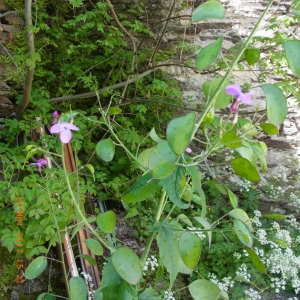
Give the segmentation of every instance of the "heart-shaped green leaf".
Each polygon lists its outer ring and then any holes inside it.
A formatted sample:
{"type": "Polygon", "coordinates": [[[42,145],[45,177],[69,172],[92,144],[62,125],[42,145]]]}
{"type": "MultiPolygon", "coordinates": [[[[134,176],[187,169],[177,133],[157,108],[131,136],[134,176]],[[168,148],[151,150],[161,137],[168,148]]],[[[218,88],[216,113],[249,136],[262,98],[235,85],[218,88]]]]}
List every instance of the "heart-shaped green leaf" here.
{"type": "Polygon", "coordinates": [[[248,47],[247,49],[246,47],[245,53],[245,57],[249,65],[253,65],[259,60],[260,56],[260,50],[254,47],[248,47]]]}
{"type": "Polygon", "coordinates": [[[101,231],[105,233],[113,233],[115,229],[116,221],[116,217],[115,213],[111,210],[108,211],[104,213],[100,213],[97,217],[96,222],[101,231]]]}
{"type": "Polygon", "coordinates": [[[96,144],[96,152],[99,157],[105,161],[108,162],[112,160],[114,156],[115,151],[115,147],[114,144],[110,138],[102,140],[96,144]]]}

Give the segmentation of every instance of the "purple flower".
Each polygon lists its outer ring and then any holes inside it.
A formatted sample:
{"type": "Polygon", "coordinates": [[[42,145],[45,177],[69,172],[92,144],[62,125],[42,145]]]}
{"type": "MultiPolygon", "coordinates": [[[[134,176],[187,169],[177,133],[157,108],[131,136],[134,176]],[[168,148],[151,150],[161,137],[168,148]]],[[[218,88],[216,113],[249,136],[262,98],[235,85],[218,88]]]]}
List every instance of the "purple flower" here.
{"type": "Polygon", "coordinates": [[[70,130],[74,130],[78,131],[79,129],[78,127],[70,123],[66,122],[62,122],[54,125],[50,128],[50,132],[53,134],[54,133],[60,133],[60,138],[61,142],[65,144],[69,143],[72,137],[72,131],[70,130]]]}
{"type": "Polygon", "coordinates": [[[47,165],[47,161],[44,159],[40,159],[36,162],[38,163],[30,163],[30,165],[34,165],[38,167],[39,172],[41,173],[42,169],[42,166],[46,166],[47,165]]]}
{"type": "Polygon", "coordinates": [[[52,123],[53,125],[57,123],[58,121],[58,119],[59,115],[57,111],[54,111],[52,115],[52,123]]]}
{"type": "Polygon", "coordinates": [[[185,152],[190,153],[192,153],[192,149],[188,147],[189,148],[186,148],[185,152]]]}
{"type": "Polygon", "coordinates": [[[252,100],[252,95],[256,92],[252,91],[248,92],[250,93],[244,93],[241,88],[238,84],[233,84],[226,87],[226,93],[231,95],[235,96],[235,98],[229,109],[231,113],[237,113],[239,105],[241,102],[248,105],[251,104],[252,100]]]}

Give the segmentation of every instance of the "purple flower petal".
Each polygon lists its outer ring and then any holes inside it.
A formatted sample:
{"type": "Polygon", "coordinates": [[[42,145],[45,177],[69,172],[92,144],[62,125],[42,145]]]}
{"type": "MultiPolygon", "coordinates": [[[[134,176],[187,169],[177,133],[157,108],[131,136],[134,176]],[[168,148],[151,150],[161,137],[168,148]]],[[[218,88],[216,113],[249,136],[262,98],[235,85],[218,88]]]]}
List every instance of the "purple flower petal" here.
{"type": "Polygon", "coordinates": [[[64,127],[61,125],[64,123],[60,123],[53,125],[50,129],[50,133],[59,133],[64,130],[64,127]]]}
{"type": "Polygon", "coordinates": [[[53,118],[56,118],[58,116],[58,112],[56,111],[54,111],[52,115],[53,118]]]}
{"type": "Polygon", "coordinates": [[[41,166],[46,166],[47,165],[47,161],[44,159],[39,159],[38,162],[41,166]]]}
{"type": "Polygon", "coordinates": [[[192,153],[192,149],[188,147],[189,148],[186,148],[185,152],[190,153],[192,153]]]}
{"type": "Polygon", "coordinates": [[[61,142],[66,144],[69,143],[72,137],[72,133],[71,130],[65,129],[67,130],[63,130],[60,134],[60,138],[61,142]]]}
{"type": "Polygon", "coordinates": [[[250,93],[241,93],[241,96],[240,94],[239,98],[244,104],[248,104],[248,105],[252,103],[252,96],[255,92],[253,91],[248,92],[250,93]]]}
{"type": "Polygon", "coordinates": [[[237,84],[233,84],[226,87],[226,93],[232,95],[239,97],[242,92],[242,91],[241,87],[237,84]]]}
{"type": "Polygon", "coordinates": [[[67,129],[72,130],[78,131],[80,129],[78,127],[73,124],[69,123],[63,123],[65,124],[67,129]]]}

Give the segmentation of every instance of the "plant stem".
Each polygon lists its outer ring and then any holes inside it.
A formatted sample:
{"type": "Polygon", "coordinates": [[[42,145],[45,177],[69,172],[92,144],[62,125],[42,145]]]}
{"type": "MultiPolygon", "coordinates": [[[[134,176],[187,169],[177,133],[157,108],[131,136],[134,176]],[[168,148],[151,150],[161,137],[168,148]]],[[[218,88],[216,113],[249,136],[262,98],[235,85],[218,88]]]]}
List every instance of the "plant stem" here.
{"type": "Polygon", "coordinates": [[[236,65],[244,52],[244,51],[249,44],[254,35],[258,29],[261,23],[271,6],[273,4],[274,0],[270,0],[266,8],[257,23],[246,41],[242,46],[239,52],[230,66],[215,92],[212,97],[207,103],[200,117],[195,126],[194,133],[193,131],[193,136],[194,136],[205,117],[208,112],[213,105],[218,95],[224,86],[224,85],[226,81],[229,77],[233,70],[236,65]]]}
{"type": "MultiPolygon", "coordinates": [[[[141,259],[141,264],[143,268],[149,253],[153,240],[157,231],[156,230],[151,232],[148,238],[147,243],[143,252],[141,259]]],[[[161,196],[158,208],[157,209],[157,210],[154,222],[155,223],[159,222],[161,215],[163,211],[163,207],[165,202],[166,194],[166,192],[164,191],[161,196]]]]}
{"type": "Polygon", "coordinates": [[[64,149],[63,146],[64,145],[62,142],[62,159],[64,172],[67,185],[69,193],[70,193],[71,199],[74,206],[77,211],[78,215],[80,216],[81,220],[85,225],[98,240],[111,252],[114,252],[115,250],[114,248],[110,246],[103,240],[89,223],[86,218],[82,212],[79,204],[77,203],[73,193],[69,179],[69,175],[65,165],[64,149]]]}

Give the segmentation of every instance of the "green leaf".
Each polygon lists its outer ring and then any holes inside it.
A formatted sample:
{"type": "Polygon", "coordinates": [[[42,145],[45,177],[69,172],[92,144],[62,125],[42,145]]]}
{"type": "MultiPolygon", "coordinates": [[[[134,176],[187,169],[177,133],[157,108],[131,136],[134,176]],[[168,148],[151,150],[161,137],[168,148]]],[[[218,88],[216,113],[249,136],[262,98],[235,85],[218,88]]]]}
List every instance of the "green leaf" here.
{"type": "Polygon", "coordinates": [[[138,161],[141,165],[143,168],[147,170],[149,166],[149,157],[152,152],[154,149],[154,147],[150,148],[149,148],[141,152],[138,157],[138,161]]]}
{"type": "MultiPolygon", "coordinates": [[[[202,87],[204,94],[207,99],[211,99],[217,89],[219,85],[223,79],[222,77],[218,77],[212,81],[208,81],[203,84],[202,87]]],[[[214,104],[214,107],[221,109],[223,109],[227,107],[230,103],[233,97],[227,94],[225,88],[221,89],[217,96],[216,100],[214,104]]],[[[226,80],[223,86],[225,86],[229,85],[229,81],[227,80],[226,80]]]]}
{"type": "Polygon", "coordinates": [[[197,264],[199,260],[201,252],[201,242],[200,238],[196,235],[190,232],[185,231],[181,236],[179,240],[179,252],[182,259],[184,263],[188,268],[193,269],[197,264]]]}
{"type": "Polygon", "coordinates": [[[138,300],[161,300],[161,299],[157,294],[155,290],[151,288],[148,288],[144,290],[139,296],[138,300]]]}
{"type": "Polygon", "coordinates": [[[43,293],[39,295],[37,299],[38,300],[56,300],[56,296],[54,295],[52,295],[47,293],[43,293]]]}
{"type": "Polygon", "coordinates": [[[300,41],[298,40],[294,40],[292,41],[288,41],[283,43],[287,60],[290,67],[294,75],[300,78],[300,63],[299,65],[300,59],[300,41]]]}
{"type": "Polygon", "coordinates": [[[177,157],[177,156],[171,149],[167,141],[163,141],[163,142],[157,144],[152,152],[150,153],[149,158],[149,164],[148,166],[151,171],[159,162],[160,162],[164,160],[175,161],[175,160],[177,157]]]}
{"type": "Polygon", "coordinates": [[[179,216],[178,214],[177,220],[182,222],[186,224],[191,227],[193,227],[193,225],[189,218],[184,214],[180,214],[179,216]]]}
{"type": "Polygon", "coordinates": [[[188,202],[192,202],[191,201],[193,197],[193,194],[192,187],[188,184],[186,184],[181,190],[181,195],[182,199],[188,202]]]}
{"type": "Polygon", "coordinates": [[[86,165],[86,166],[91,173],[93,177],[94,182],[95,180],[95,176],[94,175],[95,171],[93,165],[89,164],[86,165]]]}
{"type": "Polygon", "coordinates": [[[162,179],[170,175],[174,170],[176,166],[175,163],[167,160],[164,160],[160,162],[153,168],[153,172],[152,173],[154,178],[158,179],[162,179]]]}
{"type": "Polygon", "coordinates": [[[84,241],[91,252],[95,254],[96,255],[103,255],[103,248],[100,242],[92,238],[89,238],[84,241]]]}
{"type": "Polygon", "coordinates": [[[122,220],[128,219],[133,217],[139,214],[139,213],[136,207],[133,207],[129,209],[125,217],[122,218],[122,220]]]}
{"type": "Polygon", "coordinates": [[[194,130],[195,126],[196,114],[193,112],[187,115],[176,118],[170,121],[167,127],[166,134],[168,143],[173,152],[177,154],[181,154],[185,152],[186,148],[188,147],[191,140],[192,134],[194,130]]]}
{"type": "Polygon", "coordinates": [[[157,286],[160,281],[161,281],[163,277],[164,269],[162,265],[159,265],[156,272],[155,279],[155,286],[157,286]]]}
{"type": "Polygon", "coordinates": [[[248,253],[255,268],[259,271],[264,274],[267,274],[265,267],[258,255],[256,254],[254,250],[247,248],[246,249],[246,250],[248,253]]]}
{"type": "Polygon", "coordinates": [[[212,231],[207,230],[208,229],[212,228],[211,227],[210,223],[202,217],[194,217],[194,219],[202,225],[207,231],[206,232],[206,233],[208,237],[209,245],[209,249],[211,245],[212,235],[212,231]]]}
{"type": "Polygon", "coordinates": [[[253,151],[252,147],[249,141],[243,140],[242,142],[243,146],[236,148],[236,150],[241,156],[242,157],[246,159],[255,167],[258,159],[254,152],[253,151]]]}
{"type": "Polygon", "coordinates": [[[139,257],[130,249],[128,248],[123,247],[119,248],[113,253],[112,258],[112,263],[116,270],[119,275],[127,282],[133,285],[135,285],[138,283],[142,276],[142,271],[139,257]]]}
{"type": "Polygon", "coordinates": [[[221,139],[221,143],[222,142],[224,146],[231,148],[238,148],[242,146],[242,142],[240,138],[235,134],[231,132],[228,131],[224,133],[221,139]]]}
{"type": "Polygon", "coordinates": [[[201,21],[207,19],[213,19],[211,18],[219,19],[223,19],[225,14],[225,10],[223,6],[219,1],[212,0],[206,2],[202,4],[196,8],[192,15],[192,22],[196,22],[201,21]]]}
{"type": "Polygon", "coordinates": [[[260,179],[260,178],[256,170],[253,166],[247,159],[243,158],[236,158],[232,160],[230,164],[236,174],[250,181],[254,182],[258,182],[260,179]]]}
{"type": "Polygon", "coordinates": [[[253,243],[253,239],[249,230],[247,226],[242,222],[238,220],[233,220],[234,227],[237,235],[240,241],[246,246],[250,248],[252,248],[253,243]]]}
{"type": "Polygon", "coordinates": [[[185,168],[180,166],[176,166],[175,170],[167,177],[163,179],[161,179],[159,183],[163,188],[163,189],[167,194],[169,198],[173,203],[174,204],[180,208],[185,209],[189,207],[189,204],[184,203],[181,201],[180,192],[180,183],[182,179],[185,174],[185,168]]]}
{"type": "Polygon", "coordinates": [[[113,233],[115,229],[116,221],[116,217],[115,213],[111,210],[108,211],[104,213],[100,213],[97,217],[96,222],[100,230],[104,233],[113,233]]]}
{"type": "Polygon", "coordinates": [[[221,292],[220,288],[215,284],[210,281],[203,279],[198,279],[190,284],[188,287],[190,293],[194,300],[216,300],[221,292]]]}
{"type": "Polygon", "coordinates": [[[74,119],[76,116],[77,115],[80,113],[75,111],[71,112],[72,111],[65,113],[61,115],[58,121],[58,123],[66,122],[68,123],[72,120],[70,119],[74,119]]]}
{"type": "Polygon", "coordinates": [[[75,257],[79,257],[84,259],[89,262],[90,265],[95,266],[96,266],[96,260],[94,258],[87,254],[82,254],[78,255],[75,257]]]}
{"type": "Polygon", "coordinates": [[[232,210],[227,214],[231,217],[244,223],[248,228],[252,233],[254,230],[252,226],[251,220],[249,218],[247,214],[244,210],[237,208],[236,208],[232,210]]]}
{"type": "Polygon", "coordinates": [[[289,245],[287,242],[277,239],[275,239],[272,241],[279,245],[283,247],[288,248],[290,247],[290,243],[289,245]]]}
{"type": "Polygon", "coordinates": [[[103,299],[108,300],[134,300],[138,300],[136,287],[130,284],[125,281],[120,277],[112,263],[112,260],[110,256],[107,263],[104,267],[103,272],[101,284],[100,283],[101,288],[96,291],[103,294],[103,299]]]}
{"type": "Polygon", "coordinates": [[[189,275],[190,274],[194,271],[193,270],[188,268],[184,263],[182,259],[180,258],[178,262],[178,272],[180,273],[189,275]]]}
{"type": "Polygon", "coordinates": [[[133,184],[128,191],[122,198],[123,201],[127,203],[135,203],[140,202],[146,199],[155,193],[155,192],[159,185],[159,180],[153,179],[152,174],[150,173],[146,173],[141,177],[133,184]]]}
{"type": "Polygon", "coordinates": [[[265,94],[267,102],[267,117],[269,121],[273,124],[277,126],[283,123],[286,118],[288,112],[286,99],[281,89],[278,87],[272,84],[263,84],[261,87],[263,90],[265,94]]]}
{"type": "Polygon", "coordinates": [[[114,115],[121,114],[122,110],[121,108],[117,107],[111,107],[110,106],[108,114],[109,113],[110,115],[114,115]]]}
{"type": "Polygon", "coordinates": [[[247,47],[245,51],[245,55],[246,61],[247,61],[249,65],[253,65],[259,60],[260,56],[260,50],[254,47],[247,47]]]}
{"type": "Polygon", "coordinates": [[[233,208],[237,208],[238,204],[238,200],[236,195],[227,187],[226,187],[230,201],[231,204],[233,208]]]}
{"type": "Polygon", "coordinates": [[[278,220],[282,220],[286,219],[286,216],[285,215],[277,214],[266,214],[262,215],[262,217],[270,219],[278,220]]]}
{"type": "Polygon", "coordinates": [[[87,286],[85,280],[81,277],[72,277],[70,280],[69,284],[70,286],[70,300],[82,300],[87,298],[88,292],[87,286]]]}
{"type": "Polygon", "coordinates": [[[293,14],[297,16],[300,16],[300,11],[294,11],[289,13],[293,14]]]}
{"type": "Polygon", "coordinates": [[[277,126],[274,125],[269,123],[264,123],[259,125],[264,131],[265,132],[270,135],[278,134],[278,130],[277,126]]]}
{"type": "Polygon", "coordinates": [[[108,162],[112,160],[114,156],[115,151],[115,147],[113,141],[109,138],[102,140],[96,144],[96,152],[98,156],[106,162],[108,162]]]}
{"type": "Polygon", "coordinates": [[[158,137],[157,133],[156,135],[155,127],[153,127],[150,132],[149,135],[153,141],[155,141],[157,143],[163,142],[164,140],[158,137]]]}
{"type": "Polygon", "coordinates": [[[28,266],[25,271],[25,275],[26,279],[34,279],[40,275],[46,268],[47,266],[47,258],[43,257],[45,256],[40,256],[33,260],[28,266]]]}
{"type": "Polygon", "coordinates": [[[211,65],[216,59],[217,58],[221,48],[223,39],[222,37],[219,37],[216,41],[201,49],[196,58],[196,68],[201,71],[202,70],[211,65]]]}
{"type": "Polygon", "coordinates": [[[253,136],[257,135],[258,132],[254,125],[247,119],[243,118],[238,118],[238,120],[236,124],[237,128],[241,130],[247,136],[253,137],[253,136]]]}
{"type": "Polygon", "coordinates": [[[178,230],[178,227],[175,222],[164,221],[158,228],[157,240],[157,244],[159,249],[159,253],[161,260],[163,264],[167,269],[170,274],[170,287],[172,286],[176,278],[178,271],[178,262],[180,259],[178,248],[178,237],[174,234],[174,230],[178,230]]]}
{"type": "Polygon", "coordinates": [[[253,152],[254,152],[257,157],[258,157],[262,164],[262,172],[265,172],[267,169],[267,163],[264,150],[262,150],[260,143],[252,142],[251,144],[253,152]]]}

